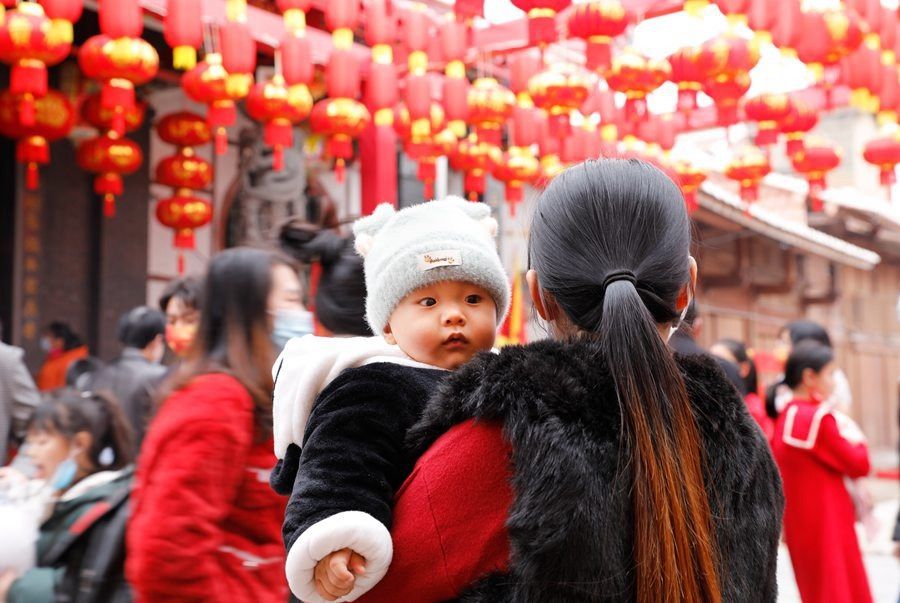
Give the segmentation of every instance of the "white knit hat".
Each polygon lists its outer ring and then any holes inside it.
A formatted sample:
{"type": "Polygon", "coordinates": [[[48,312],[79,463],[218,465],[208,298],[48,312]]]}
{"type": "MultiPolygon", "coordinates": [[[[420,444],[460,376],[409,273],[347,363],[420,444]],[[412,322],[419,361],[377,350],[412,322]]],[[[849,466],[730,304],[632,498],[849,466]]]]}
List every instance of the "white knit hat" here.
{"type": "Polygon", "coordinates": [[[353,226],[357,252],[364,257],[364,268],[367,291],[366,306],[367,320],[374,333],[382,334],[395,308],[404,297],[419,288],[442,281],[463,281],[477,285],[488,291],[496,305],[498,324],[502,322],[509,307],[510,287],[494,243],[498,224],[490,215],[490,207],[485,204],[468,202],[459,197],[451,196],[443,199],[420,204],[397,211],[391,204],[380,204],[372,215],[357,220],[353,226]]]}

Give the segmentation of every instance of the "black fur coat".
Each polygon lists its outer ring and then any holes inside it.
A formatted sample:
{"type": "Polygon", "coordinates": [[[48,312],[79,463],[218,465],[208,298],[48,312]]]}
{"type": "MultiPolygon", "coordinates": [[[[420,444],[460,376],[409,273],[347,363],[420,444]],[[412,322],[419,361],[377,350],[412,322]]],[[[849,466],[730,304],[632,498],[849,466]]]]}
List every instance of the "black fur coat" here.
{"type": "MultiPolygon", "coordinates": [[[[505,348],[499,355],[484,354],[449,378],[410,434],[409,443],[418,454],[452,426],[472,418],[502,422],[504,435],[511,445],[513,502],[507,522],[511,551],[509,572],[489,575],[463,592],[459,601],[537,603],[635,600],[631,501],[626,478],[616,476],[621,449],[619,408],[609,367],[591,342],[566,343],[546,341],[522,347],[505,348]]],[[[676,356],[697,420],[705,456],[706,485],[714,520],[723,602],[776,601],[776,558],[783,506],[782,484],[765,438],[748,413],[741,398],[711,358],[676,356]]]]}

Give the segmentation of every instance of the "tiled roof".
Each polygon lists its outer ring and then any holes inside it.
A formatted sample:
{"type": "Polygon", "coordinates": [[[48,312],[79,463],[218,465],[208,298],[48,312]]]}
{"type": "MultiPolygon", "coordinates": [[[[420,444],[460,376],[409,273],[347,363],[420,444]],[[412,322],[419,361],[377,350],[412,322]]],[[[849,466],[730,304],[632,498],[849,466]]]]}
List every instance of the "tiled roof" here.
{"type": "Polygon", "coordinates": [[[707,181],[701,187],[702,194],[698,196],[699,206],[748,229],[783,243],[846,265],[867,270],[872,269],[882,260],[877,253],[852,244],[803,224],[788,220],[762,208],[752,205],[748,209],[746,203],[734,192],[716,183],[707,181]]]}

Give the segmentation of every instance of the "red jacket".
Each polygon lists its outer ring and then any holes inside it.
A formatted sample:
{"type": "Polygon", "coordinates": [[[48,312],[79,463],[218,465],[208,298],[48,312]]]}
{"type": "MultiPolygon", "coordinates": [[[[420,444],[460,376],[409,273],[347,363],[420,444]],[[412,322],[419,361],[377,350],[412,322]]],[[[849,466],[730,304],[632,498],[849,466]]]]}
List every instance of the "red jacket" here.
{"type": "Polygon", "coordinates": [[[481,423],[470,420],[453,428],[436,441],[421,458],[397,495],[392,536],[395,543],[394,554],[389,571],[379,584],[357,601],[361,603],[411,601],[427,602],[454,599],[469,585],[494,569],[504,571],[508,566],[509,546],[505,524],[512,497],[509,466],[510,445],[503,439],[500,423],[481,423]],[[452,488],[431,491],[431,485],[452,484],[452,488]]]}
{"type": "Polygon", "coordinates": [[[139,458],[135,489],[132,496],[133,514],[127,532],[127,577],[142,601],[284,603],[288,595],[284,569],[284,552],[280,533],[285,501],[268,487],[268,475],[275,461],[272,440],[255,440],[252,398],[239,382],[226,374],[209,374],[195,378],[186,387],[170,395],[151,424],[139,458]]]}
{"type": "Polygon", "coordinates": [[[801,597],[805,603],[863,603],[872,599],[854,526],[855,518],[854,506],[844,484],[844,477],[859,478],[869,472],[868,452],[865,443],[852,443],[840,435],[835,417],[827,409],[807,400],[793,399],[777,419],[772,447],[781,472],[786,501],[784,517],[784,533],[801,597]]]}
{"type": "Polygon", "coordinates": [[[66,386],[66,375],[69,367],[75,361],[89,356],[89,352],[87,346],[81,346],[72,349],[48,356],[39,371],[35,381],[37,386],[40,391],[49,391],[66,386]]]}

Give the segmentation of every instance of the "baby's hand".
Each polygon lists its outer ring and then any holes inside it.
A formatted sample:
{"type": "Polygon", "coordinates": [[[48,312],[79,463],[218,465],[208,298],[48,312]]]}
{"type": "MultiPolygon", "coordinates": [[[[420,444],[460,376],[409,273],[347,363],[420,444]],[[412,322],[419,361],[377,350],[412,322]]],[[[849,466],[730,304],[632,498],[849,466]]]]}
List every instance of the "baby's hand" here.
{"type": "Polygon", "coordinates": [[[328,555],[319,561],[315,568],[314,575],[316,582],[316,588],[319,595],[329,601],[333,601],[352,592],[356,577],[365,573],[365,559],[347,547],[328,555]]]}

